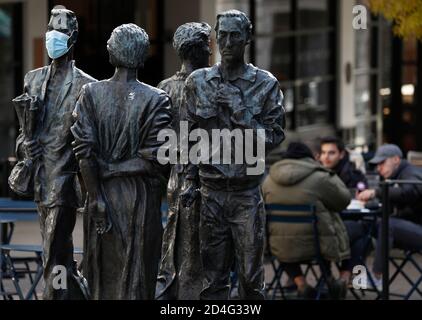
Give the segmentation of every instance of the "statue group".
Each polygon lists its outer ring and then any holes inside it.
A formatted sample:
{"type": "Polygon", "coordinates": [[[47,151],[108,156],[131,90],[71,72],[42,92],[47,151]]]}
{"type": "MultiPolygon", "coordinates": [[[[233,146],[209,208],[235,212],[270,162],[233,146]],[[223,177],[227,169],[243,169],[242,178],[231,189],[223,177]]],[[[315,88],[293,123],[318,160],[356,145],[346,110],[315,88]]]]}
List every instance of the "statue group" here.
{"type": "MultiPolygon", "coordinates": [[[[109,61],[116,69],[111,79],[98,81],[76,68],[72,53],[79,33],[76,15],[71,10],[54,8],[52,12],[46,35],[46,48],[52,64],[30,72],[25,76],[24,94],[14,100],[21,128],[16,147],[18,162],[9,178],[10,188],[23,195],[33,195],[38,208],[43,245],[44,299],[216,299],[229,299],[231,272],[237,272],[240,299],[264,299],[264,270],[263,263],[265,212],[259,187],[264,173],[248,174],[246,161],[229,163],[211,161],[163,164],[158,155],[164,144],[159,133],[171,129],[178,133],[181,121],[186,122],[189,132],[200,129],[210,134],[215,130],[263,131],[266,154],[284,140],[284,119],[283,98],[277,79],[269,73],[244,62],[245,49],[251,40],[252,24],[243,12],[232,10],[217,15],[215,31],[222,62],[209,67],[211,28],[208,24],[192,22],[181,25],[174,34],[173,45],[181,61],[181,69],[172,77],[163,81],[155,88],[137,80],[137,70],[142,68],[148,51],[149,42],[147,33],[136,24],[125,24],[114,29],[107,43],[109,61]],[[83,208],[84,256],[79,268],[74,260],[72,235],[78,206],[83,208]],[[161,210],[161,181],[167,181],[168,219],[163,233],[161,210]],[[54,289],[54,267],[60,265],[67,269],[67,288],[54,289]]],[[[189,151],[195,147],[189,142],[189,151]]],[[[222,148],[222,142],[214,148],[222,148]]],[[[186,152],[177,148],[179,154],[186,152]]]]}

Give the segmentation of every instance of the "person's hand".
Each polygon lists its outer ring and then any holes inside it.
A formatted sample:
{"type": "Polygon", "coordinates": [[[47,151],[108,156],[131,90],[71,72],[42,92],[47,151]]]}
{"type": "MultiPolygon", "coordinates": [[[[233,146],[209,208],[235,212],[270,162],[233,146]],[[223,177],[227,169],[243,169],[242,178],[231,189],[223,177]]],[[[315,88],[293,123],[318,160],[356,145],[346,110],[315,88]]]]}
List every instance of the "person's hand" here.
{"type": "Polygon", "coordinates": [[[369,202],[368,201],[375,198],[376,194],[375,190],[371,189],[367,189],[369,190],[365,190],[357,194],[356,199],[365,202],[369,202]]]}
{"type": "Polygon", "coordinates": [[[227,84],[221,84],[217,93],[217,102],[221,105],[229,110],[231,115],[230,120],[235,124],[242,127],[250,129],[251,125],[245,122],[246,117],[245,116],[246,109],[243,104],[241,96],[241,92],[238,88],[233,85],[227,84]]]}
{"type": "Polygon", "coordinates": [[[27,156],[31,159],[36,159],[40,157],[41,157],[43,151],[42,147],[37,140],[31,140],[29,141],[25,141],[23,145],[27,156]]]}
{"type": "Polygon", "coordinates": [[[88,206],[89,213],[91,214],[93,222],[94,222],[97,233],[101,235],[107,232],[111,229],[111,223],[109,223],[106,212],[106,206],[105,202],[101,196],[100,196],[96,199],[90,200],[88,206]]]}
{"type": "Polygon", "coordinates": [[[233,113],[231,117],[231,121],[236,124],[240,126],[248,128],[249,127],[245,122],[245,109],[241,109],[234,112],[233,113]]]}
{"type": "Polygon", "coordinates": [[[220,84],[219,88],[217,92],[217,96],[216,99],[218,104],[228,108],[233,112],[237,110],[242,107],[241,92],[237,87],[230,85],[224,84],[220,84]]]}
{"type": "Polygon", "coordinates": [[[83,144],[79,144],[75,141],[74,140],[71,144],[74,153],[76,158],[78,159],[85,158],[85,159],[90,157],[91,156],[90,152],[90,148],[83,144]]]}
{"type": "Polygon", "coordinates": [[[192,185],[191,185],[180,195],[180,199],[182,206],[186,208],[191,207],[195,200],[200,197],[200,192],[198,188],[196,186],[192,185]]]}

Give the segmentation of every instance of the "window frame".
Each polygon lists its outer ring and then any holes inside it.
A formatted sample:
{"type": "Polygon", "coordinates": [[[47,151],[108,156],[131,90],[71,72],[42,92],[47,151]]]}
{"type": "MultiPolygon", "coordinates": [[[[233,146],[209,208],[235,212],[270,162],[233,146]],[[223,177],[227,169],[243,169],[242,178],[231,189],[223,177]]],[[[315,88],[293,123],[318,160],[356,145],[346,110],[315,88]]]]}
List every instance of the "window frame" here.
{"type": "MultiPolygon", "coordinates": [[[[337,38],[337,13],[338,5],[336,0],[327,0],[327,9],[329,25],[327,26],[315,28],[300,28],[299,21],[299,2],[296,0],[290,0],[291,15],[290,24],[290,30],[286,31],[281,31],[270,34],[262,32],[255,27],[250,50],[251,63],[255,63],[256,59],[256,42],[258,38],[269,38],[274,40],[278,38],[290,38],[290,46],[292,49],[290,55],[292,63],[290,74],[291,80],[279,81],[282,88],[293,88],[293,111],[288,113],[289,117],[289,123],[288,130],[308,129],[313,127],[328,126],[332,123],[335,123],[336,115],[335,105],[337,88],[336,79],[337,53],[336,36],[337,38]],[[329,46],[328,49],[333,59],[329,66],[328,74],[308,77],[303,77],[299,76],[299,63],[298,58],[300,37],[307,36],[318,35],[327,33],[329,46]],[[298,105],[299,91],[301,86],[311,82],[315,82],[319,84],[323,82],[327,83],[329,87],[329,95],[327,103],[327,117],[325,123],[319,123],[303,126],[299,126],[298,115],[298,105]]],[[[256,26],[256,0],[249,0],[252,23],[256,26]]]]}

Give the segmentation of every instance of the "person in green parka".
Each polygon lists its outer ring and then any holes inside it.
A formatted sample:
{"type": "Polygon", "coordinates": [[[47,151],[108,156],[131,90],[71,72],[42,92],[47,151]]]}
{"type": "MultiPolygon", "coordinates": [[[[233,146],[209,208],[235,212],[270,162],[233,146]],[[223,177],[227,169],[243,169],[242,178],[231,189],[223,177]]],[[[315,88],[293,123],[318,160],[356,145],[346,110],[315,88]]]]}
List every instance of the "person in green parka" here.
{"type": "MultiPolygon", "coordinates": [[[[328,271],[330,261],[340,262],[349,258],[350,254],[349,240],[346,228],[338,213],[346,208],[352,199],[349,190],[335,173],[322,167],[314,158],[312,152],[305,144],[293,142],[289,145],[281,160],[272,165],[262,187],[264,198],[266,204],[282,204],[287,205],[312,204],[316,206],[316,212],[318,220],[318,229],[322,256],[326,261],[328,271]]],[[[271,251],[284,266],[287,273],[298,287],[298,297],[313,298],[317,291],[308,284],[300,268],[300,262],[312,260],[315,256],[313,232],[311,225],[302,224],[269,223],[269,243],[271,251]]],[[[337,291],[337,297],[345,297],[347,290],[346,281],[330,279],[329,288],[337,291]]]]}

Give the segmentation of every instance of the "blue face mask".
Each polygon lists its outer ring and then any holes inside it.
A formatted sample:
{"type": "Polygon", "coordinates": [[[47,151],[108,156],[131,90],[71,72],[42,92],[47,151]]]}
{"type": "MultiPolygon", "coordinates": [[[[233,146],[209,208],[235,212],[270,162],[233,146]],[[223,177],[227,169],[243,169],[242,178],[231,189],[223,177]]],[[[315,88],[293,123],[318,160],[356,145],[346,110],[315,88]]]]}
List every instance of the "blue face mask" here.
{"type": "Polygon", "coordinates": [[[58,31],[54,30],[53,30],[46,33],[46,47],[48,55],[51,59],[56,59],[66,54],[70,49],[67,44],[70,37],[67,35],[58,31]]]}

